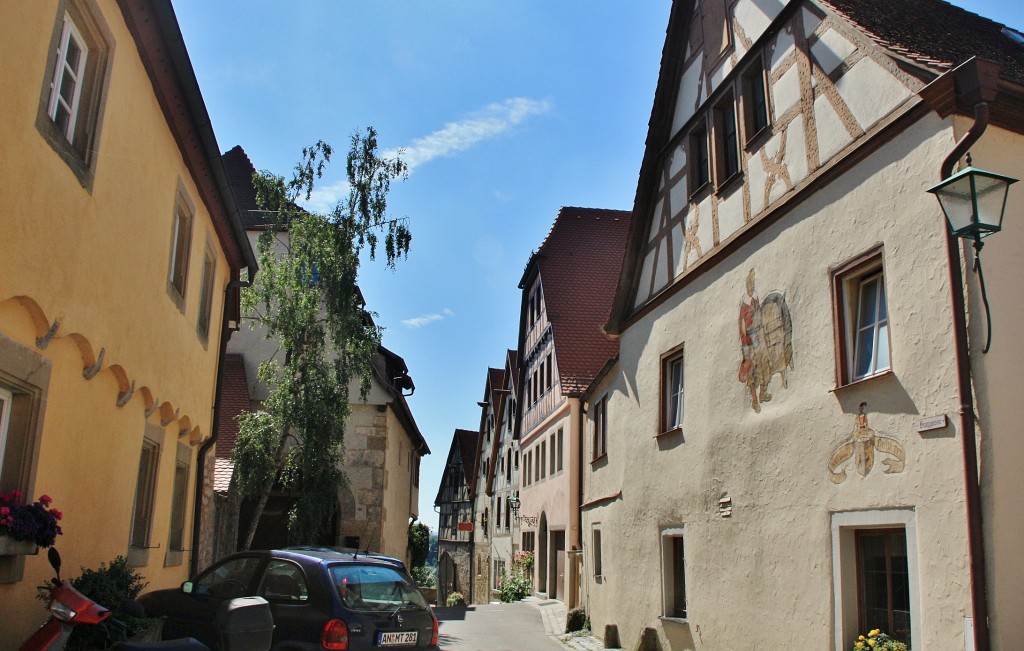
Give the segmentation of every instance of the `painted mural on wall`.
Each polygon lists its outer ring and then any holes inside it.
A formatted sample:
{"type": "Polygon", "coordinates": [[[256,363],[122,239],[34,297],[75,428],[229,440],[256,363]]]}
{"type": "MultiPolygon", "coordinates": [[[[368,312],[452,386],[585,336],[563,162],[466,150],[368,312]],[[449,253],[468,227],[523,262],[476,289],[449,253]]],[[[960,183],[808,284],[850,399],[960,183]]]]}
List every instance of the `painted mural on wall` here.
{"type": "Polygon", "coordinates": [[[778,292],[771,292],[762,300],[758,298],[755,286],[755,272],[751,269],[746,280],[746,296],[740,302],[738,322],[742,359],[738,373],[739,382],[747,385],[751,399],[751,406],[755,413],[760,413],[762,404],[773,399],[769,389],[772,379],[776,374],[780,375],[783,389],[788,388],[787,372],[794,369],[793,354],[793,328],[791,314],[784,295],[778,292]]]}
{"type": "Polygon", "coordinates": [[[880,461],[885,468],[882,473],[889,474],[902,472],[905,467],[906,454],[902,445],[894,439],[879,435],[868,426],[867,416],[864,412],[865,403],[861,403],[859,412],[855,418],[855,427],[850,439],[839,446],[832,454],[828,463],[828,469],[831,481],[838,485],[846,480],[846,470],[839,468],[852,460],[851,464],[862,477],[867,477],[873,469],[876,453],[888,456],[880,461]]]}

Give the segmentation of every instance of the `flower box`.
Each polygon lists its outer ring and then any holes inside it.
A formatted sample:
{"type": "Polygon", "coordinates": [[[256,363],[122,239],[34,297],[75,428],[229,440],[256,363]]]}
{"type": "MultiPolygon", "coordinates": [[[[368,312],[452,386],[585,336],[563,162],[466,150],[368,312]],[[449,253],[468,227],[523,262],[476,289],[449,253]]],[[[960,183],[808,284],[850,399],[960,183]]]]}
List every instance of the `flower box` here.
{"type": "Polygon", "coordinates": [[[0,556],[29,555],[34,555],[38,553],[38,548],[33,541],[18,541],[5,535],[0,535],[0,556]]]}

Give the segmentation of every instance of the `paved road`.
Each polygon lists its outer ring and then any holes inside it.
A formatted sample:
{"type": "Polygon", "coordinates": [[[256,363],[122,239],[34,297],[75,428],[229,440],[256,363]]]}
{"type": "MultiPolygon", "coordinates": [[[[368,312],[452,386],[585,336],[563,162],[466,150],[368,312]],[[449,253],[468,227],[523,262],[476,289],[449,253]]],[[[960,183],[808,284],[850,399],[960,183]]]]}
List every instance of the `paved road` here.
{"type": "Polygon", "coordinates": [[[439,646],[444,651],[566,651],[566,647],[546,632],[540,608],[527,602],[507,603],[470,606],[465,608],[436,608],[435,613],[439,620],[439,646]]]}

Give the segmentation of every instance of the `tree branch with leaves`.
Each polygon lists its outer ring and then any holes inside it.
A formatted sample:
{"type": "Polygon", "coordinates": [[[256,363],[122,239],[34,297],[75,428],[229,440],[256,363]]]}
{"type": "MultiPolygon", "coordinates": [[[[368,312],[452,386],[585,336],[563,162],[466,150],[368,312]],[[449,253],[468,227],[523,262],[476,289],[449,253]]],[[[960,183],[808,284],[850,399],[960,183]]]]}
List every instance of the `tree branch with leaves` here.
{"type": "Polygon", "coordinates": [[[350,411],[350,386],[358,385],[360,397],[365,400],[371,385],[372,363],[380,345],[382,332],[366,309],[357,283],[362,254],[375,261],[381,237],[387,267],[394,270],[398,260],[407,257],[412,237],[405,219],[391,219],[387,213],[387,198],[393,181],[407,177],[407,166],[398,158],[385,158],[377,150],[377,132],[372,128],[352,136],[346,164],[349,196],[324,215],[298,207],[299,200],[309,200],[332,155],[332,147],[321,141],[304,150],[290,180],[265,171],[253,176],[258,207],[276,216],[273,225],[260,234],[257,245],[260,273],[242,295],[243,308],[253,326],[262,328],[267,338],[278,342],[280,353],[260,364],[258,378],[269,391],[259,410],[242,415],[233,455],[235,484],[241,496],[257,501],[243,549],[249,549],[268,499],[275,488],[298,497],[289,514],[289,538],[295,544],[313,544],[326,535],[338,508],[338,489],[345,479],[342,469],[344,430],[350,411]]]}

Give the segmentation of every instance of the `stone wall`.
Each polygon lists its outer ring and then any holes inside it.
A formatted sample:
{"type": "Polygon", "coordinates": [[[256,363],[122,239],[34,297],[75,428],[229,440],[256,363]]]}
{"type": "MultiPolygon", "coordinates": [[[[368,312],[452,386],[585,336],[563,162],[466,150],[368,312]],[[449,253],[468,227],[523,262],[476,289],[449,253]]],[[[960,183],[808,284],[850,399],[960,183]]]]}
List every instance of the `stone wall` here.
{"type": "Polygon", "coordinates": [[[387,417],[372,406],[353,406],[350,426],[345,438],[344,472],[345,482],[339,491],[340,508],[338,530],[338,545],[347,546],[358,537],[358,548],[381,552],[385,473],[384,469],[387,441],[387,417]]]}

